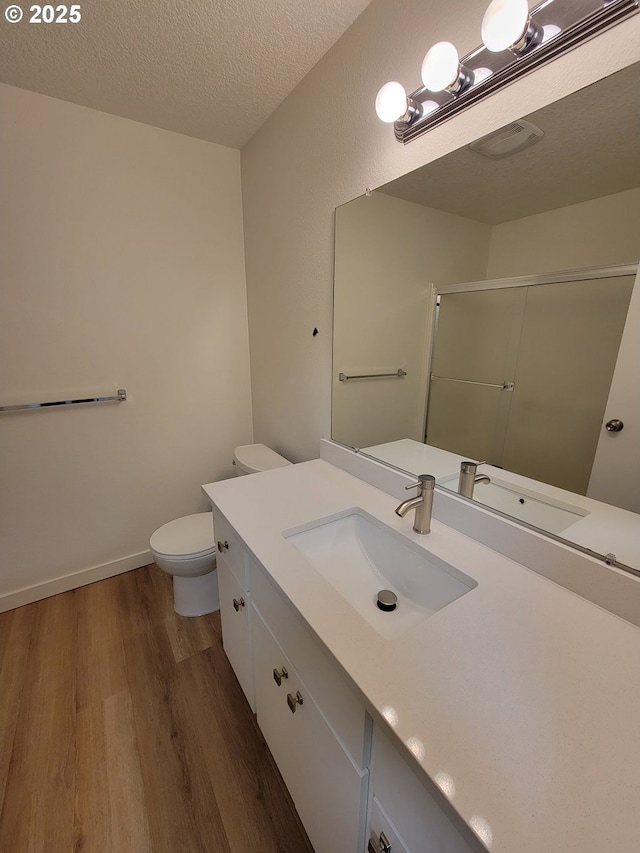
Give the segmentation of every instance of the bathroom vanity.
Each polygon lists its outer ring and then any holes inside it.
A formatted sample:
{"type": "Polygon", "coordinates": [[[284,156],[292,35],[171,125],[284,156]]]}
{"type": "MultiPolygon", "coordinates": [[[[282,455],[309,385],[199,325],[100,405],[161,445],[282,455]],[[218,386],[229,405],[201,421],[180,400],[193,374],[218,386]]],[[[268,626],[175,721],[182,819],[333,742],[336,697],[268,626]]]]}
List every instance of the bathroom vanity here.
{"type": "MultiPolygon", "coordinates": [[[[398,498],[322,459],[203,487],[214,509],[224,648],[292,797],[316,853],[379,851],[537,853],[543,851],[634,853],[640,848],[637,801],[640,784],[640,628],[438,520],[437,502],[457,499],[436,493],[432,532],[424,537],[412,532],[412,514],[401,520],[394,513],[398,498]],[[378,611],[371,583],[398,591],[397,611],[378,611]],[[357,562],[369,547],[375,568],[357,562]],[[347,583],[350,560],[358,582],[347,583]]],[[[640,582],[624,577],[639,599],[640,582]]],[[[561,557],[563,545],[549,542],[561,557]]],[[[617,572],[600,564],[597,571],[617,572]]]]}

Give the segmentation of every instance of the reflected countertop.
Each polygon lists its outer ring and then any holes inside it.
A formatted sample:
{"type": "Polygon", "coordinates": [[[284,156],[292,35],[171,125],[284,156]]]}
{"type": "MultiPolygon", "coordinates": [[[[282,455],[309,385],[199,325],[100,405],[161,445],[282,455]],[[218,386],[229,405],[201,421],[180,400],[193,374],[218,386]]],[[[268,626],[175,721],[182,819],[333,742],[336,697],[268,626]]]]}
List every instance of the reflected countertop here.
{"type": "Polygon", "coordinates": [[[488,849],[497,853],[596,852],[636,853],[640,848],[640,824],[637,809],[640,793],[640,629],[528,569],[435,520],[427,537],[411,532],[411,514],[402,520],[393,513],[398,500],[324,461],[314,461],[206,485],[204,491],[361,692],[376,721],[389,728],[433,782],[448,780],[442,789],[461,818],[480,835],[488,849]],[[325,517],[357,506],[478,581],[475,588],[396,638],[385,639],[345,601],[282,535],[283,530],[325,517]]]}
{"type": "MultiPolygon", "coordinates": [[[[478,469],[478,474],[485,474],[517,489],[523,489],[525,495],[542,496],[557,504],[579,508],[584,514],[559,534],[565,540],[604,555],[614,554],[617,561],[633,568],[640,569],[640,517],[635,513],[490,465],[482,464],[478,469]]],[[[417,474],[426,471],[436,476],[438,484],[456,492],[460,462],[468,458],[409,439],[402,439],[366,448],[359,451],[401,470],[417,474]]],[[[480,488],[473,497],[480,502],[482,497],[480,488]]]]}

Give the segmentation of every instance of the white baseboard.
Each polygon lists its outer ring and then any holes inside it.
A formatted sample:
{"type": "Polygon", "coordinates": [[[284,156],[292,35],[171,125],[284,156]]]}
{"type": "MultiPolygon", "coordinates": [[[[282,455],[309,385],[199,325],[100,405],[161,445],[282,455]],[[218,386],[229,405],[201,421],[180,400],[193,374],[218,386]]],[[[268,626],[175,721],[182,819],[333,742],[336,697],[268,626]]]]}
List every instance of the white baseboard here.
{"type": "Polygon", "coordinates": [[[4,612],[42,599],[111,577],[149,564],[153,561],[150,551],[144,551],[124,558],[39,583],[0,595],[0,612],[4,612]]]}

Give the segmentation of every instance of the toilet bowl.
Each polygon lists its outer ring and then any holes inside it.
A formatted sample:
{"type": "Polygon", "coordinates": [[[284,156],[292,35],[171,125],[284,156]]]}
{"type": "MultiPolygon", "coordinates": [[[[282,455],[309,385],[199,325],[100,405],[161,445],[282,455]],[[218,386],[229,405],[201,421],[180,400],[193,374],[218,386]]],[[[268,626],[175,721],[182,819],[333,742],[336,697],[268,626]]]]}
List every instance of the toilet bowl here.
{"type": "MultiPolygon", "coordinates": [[[[205,615],[219,609],[219,601],[216,571],[216,550],[212,512],[203,512],[182,517],[169,522],[156,530],[151,536],[149,545],[154,561],[158,567],[173,577],[174,609],[178,614],[189,617],[205,615]]],[[[251,474],[289,465],[289,461],[261,443],[236,447],[233,461],[237,476],[251,474]]]]}

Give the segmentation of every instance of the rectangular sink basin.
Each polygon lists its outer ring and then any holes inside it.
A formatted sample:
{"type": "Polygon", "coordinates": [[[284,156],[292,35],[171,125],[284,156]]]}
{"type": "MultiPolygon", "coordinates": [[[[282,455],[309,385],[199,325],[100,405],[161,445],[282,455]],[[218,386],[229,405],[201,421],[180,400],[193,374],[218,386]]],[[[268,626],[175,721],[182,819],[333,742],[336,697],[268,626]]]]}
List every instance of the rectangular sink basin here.
{"type": "Polygon", "coordinates": [[[353,508],[338,514],[283,531],[283,535],[306,559],[313,568],[365,619],[385,638],[392,639],[462,596],[477,585],[476,581],[358,508],[353,508]],[[394,612],[384,612],[377,607],[377,595],[383,588],[396,594],[398,603],[394,612]]]}
{"type": "MultiPolygon", "coordinates": [[[[505,481],[498,480],[491,476],[491,483],[477,483],[474,488],[473,500],[534,526],[559,535],[569,527],[589,514],[588,510],[569,504],[505,481]]],[[[438,479],[438,484],[457,493],[458,474],[438,479]]],[[[479,474],[485,473],[480,469],[479,474]]]]}

